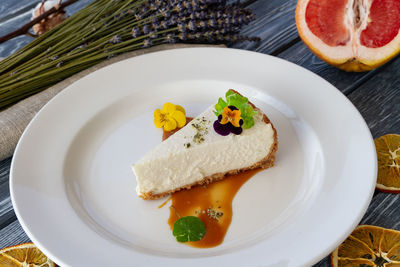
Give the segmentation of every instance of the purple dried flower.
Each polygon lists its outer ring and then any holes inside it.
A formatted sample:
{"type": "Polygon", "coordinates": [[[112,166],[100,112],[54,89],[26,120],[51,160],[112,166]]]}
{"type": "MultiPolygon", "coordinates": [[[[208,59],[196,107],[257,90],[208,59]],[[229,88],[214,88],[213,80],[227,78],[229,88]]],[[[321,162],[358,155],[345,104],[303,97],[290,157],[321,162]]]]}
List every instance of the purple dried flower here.
{"type": "Polygon", "coordinates": [[[149,9],[149,6],[148,6],[144,4],[144,5],[141,6],[141,11],[142,13],[146,13],[149,9]]]}
{"type": "Polygon", "coordinates": [[[195,12],[195,15],[197,19],[201,19],[201,20],[205,18],[206,17],[206,13],[203,11],[199,11],[201,12],[195,12]]]}
{"type": "Polygon", "coordinates": [[[165,20],[164,20],[160,22],[160,27],[163,29],[167,29],[169,26],[169,21],[165,20]]]}
{"type": "Polygon", "coordinates": [[[179,22],[177,26],[178,26],[178,31],[183,32],[187,31],[186,30],[186,25],[184,23],[180,22],[179,22]]]}
{"type": "Polygon", "coordinates": [[[216,28],[217,27],[217,23],[215,19],[210,19],[207,21],[207,25],[212,28],[216,28]]]}
{"type": "Polygon", "coordinates": [[[183,4],[184,7],[188,9],[192,9],[192,4],[188,1],[184,1],[183,4]]]}
{"type": "Polygon", "coordinates": [[[143,47],[146,48],[151,46],[152,44],[151,40],[149,39],[151,38],[148,38],[144,40],[143,43],[143,47]]]}
{"type": "Polygon", "coordinates": [[[150,3],[149,9],[152,11],[154,11],[158,9],[158,6],[154,3],[150,3]]]}
{"type": "Polygon", "coordinates": [[[120,35],[116,34],[118,35],[113,36],[109,41],[109,43],[116,44],[120,43],[121,42],[121,38],[120,35]]]}
{"type": "Polygon", "coordinates": [[[166,19],[168,19],[171,15],[172,14],[168,11],[170,10],[165,9],[161,9],[163,10],[160,10],[160,14],[166,19]]]}
{"type": "Polygon", "coordinates": [[[198,27],[202,29],[206,29],[207,27],[207,25],[205,21],[199,20],[201,21],[197,21],[197,27],[198,27]]]}
{"type": "Polygon", "coordinates": [[[182,3],[177,3],[175,6],[175,10],[178,12],[182,12],[184,9],[184,5],[183,7],[182,3]]]}
{"type": "Polygon", "coordinates": [[[152,38],[157,38],[158,36],[157,31],[152,31],[149,33],[149,37],[152,38]]]}
{"type": "Polygon", "coordinates": [[[133,38],[136,38],[140,35],[140,31],[137,27],[133,27],[132,30],[132,34],[133,38]]]}
{"type": "Polygon", "coordinates": [[[193,21],[189,21],[188,25],[187,23],[187,28],[192,31],[196,31],[197,29],[196,23],[193,21]]]}
{"type": "Polygon", "coordinates": [[[139,20],[143,19],[143,15],[139,12],[138,11],[135,15],[135,19],[138,20],[139,20]]]}
{"type": "Polygon", "coordinates": [[[147,25],[144,25],[142,29],[144,34],[146,35],[149,34],[150,30],[150,26],[146,24],[147,25]]]}
{"type": "Polygon", "coordinates": [[[179,33],[178,37],[179,39],[184,41],[187,40],[187,33],[186,32],[183,32],[179,33]]]}
{"type": "Polygon", "coordinates": [[[170,43],[175,43],[176,41],[176,40],[172,34],[167,34],[165,38],[165,42],[170,43]]]}

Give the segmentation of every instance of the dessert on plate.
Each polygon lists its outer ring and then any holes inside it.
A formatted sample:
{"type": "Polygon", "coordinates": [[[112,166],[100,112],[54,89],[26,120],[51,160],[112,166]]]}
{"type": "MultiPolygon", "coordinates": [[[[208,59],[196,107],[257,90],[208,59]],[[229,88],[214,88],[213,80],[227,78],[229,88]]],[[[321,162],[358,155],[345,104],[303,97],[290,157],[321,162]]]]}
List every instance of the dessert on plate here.
{"type": "MultiPolygon", "coordinates": [[[[278,145],[277,133],[273,125],[264,113],[236,91],[230,89],[226,94],[226,102],[221,97],[215,106],[211,106],[191,121],[182,127],[182,107],[173,105],[164,107],[177,118],[177,122],[171,123],[182,128],[149,152],[132,166],[137,180],[137,194],[144,199],[157,199],[183,189],[189,189],[194,185],[211,183],[222,179],[231,174],[236,174],[243,171],[258,168],[268,168],[273,166],[278,145]]],[[[158,114],[161,121],[165,119],[165,127],[170,128],[167,115],[158,114]]]]}

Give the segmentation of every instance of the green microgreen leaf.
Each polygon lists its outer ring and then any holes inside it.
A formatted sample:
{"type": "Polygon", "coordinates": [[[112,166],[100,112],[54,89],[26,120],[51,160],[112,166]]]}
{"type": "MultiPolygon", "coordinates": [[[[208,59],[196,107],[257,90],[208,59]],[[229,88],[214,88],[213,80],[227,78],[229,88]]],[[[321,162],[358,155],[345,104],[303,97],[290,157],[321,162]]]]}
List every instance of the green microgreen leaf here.
{"type": "Polygon", "coordinates": [[[221,113],[222,115],[223,109],[227,106],[227,102],[225,102],[222,98],[219,98],[218,102],[215,106],[215,109],[214,114],[218,117],[221,113]]]}
{"type": "Polygon", "coordinates": [[[180,218],[174,223],[173,230],[173,234],[176,238],[178,242],[184,242],[197,241],[201,240],[204,236],[206,232],[206,229],[204,224],[198,217],[192,216],[186,216],[180,218]]]}

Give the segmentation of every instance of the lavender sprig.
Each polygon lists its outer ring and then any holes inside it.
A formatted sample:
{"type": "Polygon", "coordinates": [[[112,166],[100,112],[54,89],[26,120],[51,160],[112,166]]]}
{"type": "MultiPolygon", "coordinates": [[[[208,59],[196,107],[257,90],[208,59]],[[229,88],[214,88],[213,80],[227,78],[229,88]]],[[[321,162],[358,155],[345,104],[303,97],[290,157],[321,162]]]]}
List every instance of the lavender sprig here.
{"type": "Polygon", "coordinates": [[[38,38],[16,53],[7,58],[0,61],[0,109],[12,104],[25,97],[40,91],[74,74],[119,54],[164,43],[186,42],[195,43],[228,44],[241,41],[256,41],[255,37],[241,36],[240,31],[243,26],[255,19],[251,11],[234,4],[226,4],[226,0],[129,0],[123,1],[97,0],[68,19],[57,27],[38,38]]]}

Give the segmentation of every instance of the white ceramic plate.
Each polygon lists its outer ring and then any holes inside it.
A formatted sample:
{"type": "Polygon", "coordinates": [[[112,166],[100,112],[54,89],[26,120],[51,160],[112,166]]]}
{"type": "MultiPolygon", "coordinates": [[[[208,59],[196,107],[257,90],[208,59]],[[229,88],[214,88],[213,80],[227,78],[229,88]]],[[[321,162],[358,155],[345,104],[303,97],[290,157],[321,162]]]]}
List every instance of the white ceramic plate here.
{"type": "Polygon", "coordinates": [[[26,129],[14,154],[11,171],[11,197],[17,217],[28,235],[42,251],[59,264],[67,266],[152,266],[156,265],[171,266],[294,266],[311,265],[330,253],[350,232],[360,220],[370,201],[376,180],[376,159],[374,145],[368,128],[357,110],[337,89],[316,75],[295,65],[270,56],[239,50],[215,48],[193,48],[166,51],[133,58],[99,70],[73,84],[58,95],[43,108],[26,129]],[[161,209],[157,207],[165,200],[145,201],[138,198],[135,191],[136,180],[129,166],[161,141],[161,131],[153,126],[153,111],[167,101],[183,105],[189,115],[194,116],[223,96],[228,88],[233,88],[245,95],[268,115],[278,131],[279,145],[275,167],[259,173],[243,186],[233,201],[233,221],[222,245],[208,249],[196,249],[176,242],[167,224],[169,214],[168,205],[161,209]]]}

